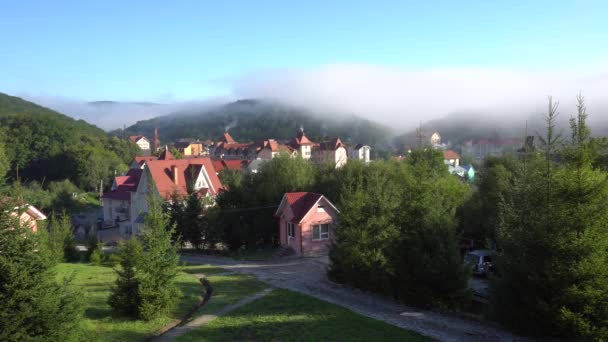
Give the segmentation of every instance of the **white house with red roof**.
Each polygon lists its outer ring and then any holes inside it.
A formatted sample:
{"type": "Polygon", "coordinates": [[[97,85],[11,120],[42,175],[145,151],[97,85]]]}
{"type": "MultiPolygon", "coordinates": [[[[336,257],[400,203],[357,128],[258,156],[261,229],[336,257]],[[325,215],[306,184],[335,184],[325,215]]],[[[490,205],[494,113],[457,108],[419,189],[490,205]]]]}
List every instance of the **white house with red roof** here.
{"type": "Polygon", "coordinates": [[[279,220],[279,229],[280,243],[282,247],[290,249],[297,255],[317,255],[326,254],[329,250],[330,245],[335,237],[338,209],[326,198],[320,194],[309,192],[292,192],[290,193],[285,193],[277,210],[275,215],[279,220]]]}
{"type": "Polygon", "coordinates": [[[446,150],[448,151],[443,151],[444,161],[445,164],[448,165],[455,167],[459,166],[460,162],[460,155],[457,153],[451,150],[446,150]]]}
{"type": "Polygon", "coordinates": [[[166,159],[152,160],[147,162],[140,179],[135,192],[131,198],[131,209],[130,213],[132,230],[132,234],[137,234],[143,222],[144,215],[147,211],[147,196],[150,190],[165,201],[171,201],[175,196],[180,197],[185,197],[192,192],[196,192],[199,196],[213,198],[224,189],[214,167],[212,160],[208,157],[202,157],[200,158],[178,159],[166,159]]]}
{"type": "Polygon", "coordinates": [[[297,153],[294,148],[284,144],[282,144],[277,141],[273,139],[269,139],[262,142],[262,147],[258,150],[257,155],[257,159],[268,160],[275,158],[278,154],[283,153],[290,154],[288,155],[295,156],[298,154],[297,153]]]}
{"type": "Polygon", "coordinates": [[[132,195],[136,192],[143,170],[139,168],[132,168],[123,176],[116,177],[109,192],[104,193],[102,197],[104,226],[109,227],[118,226],[120,233],[127,234],[130,232],[131,222],[131,211],[132,195]]]}
{"type": "Polygon", "coordinates": [[[318,145],[307,138],[304,131],[303,127],[301,125],[300,130],[296,136],[290,144],[292,148],[294,148],[300,156],[304,159],[310,159],[312,156],[312,151],[313,147],[318,145]]]}

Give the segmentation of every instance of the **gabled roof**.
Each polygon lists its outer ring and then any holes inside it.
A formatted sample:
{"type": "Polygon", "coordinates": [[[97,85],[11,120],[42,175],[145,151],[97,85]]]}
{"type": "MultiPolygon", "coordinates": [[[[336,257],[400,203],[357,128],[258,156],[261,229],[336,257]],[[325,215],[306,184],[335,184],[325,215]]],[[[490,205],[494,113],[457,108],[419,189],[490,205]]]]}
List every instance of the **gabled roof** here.
{"type": "Polygon", "coordinates": [[[292,145],[297,148],[299,146],[311,146],[316,144],[314,143],[307,138],[303,130],[300,130],[297,135],[294,139],[292,145]]]}
{"type": "Polygon", "coordinates": [[[291,153],[295,150],[292,147],[282,144],[277,141],[273,139],[268,139],[263,142],[263,148],[265,149],[267,148],[271,150],[271,152],[284,152],[291,153]]]}
{"type": "Polygon", "coordinates": [[[444,160],[451,160],[460,159],[460,158],[459,154],[451,150],[448,150],[443,152],[444,158],[444,160]]]}
{"type": "Polygon", "coordinates": [[[339,138],[333,138],[328,141],[322,142],[319,147],[321,151],[322,150],[331,151],[336,150],[341,147],[346,147],[339,138]]]}
{"type": "Polygon", "coordinates": [[[133,136],[129,136],[128,139],[133,142],[136,143],[141,139],[145,139],[147,142],[148,140],[145,136],[139,135],[135,135],[133,136]]]}
{"type": "Polygon", "coordinates": [[[129,192],[135,192],[140,181],[143,170],[141,169],[130,169],[125,176],[121,176],[115,177],[115,189],[109,192],[107,192],[101,197],[104,198],[120,200],[130,200],[130,196],[129,192]]]}
{"type": "Polygon", "coordinates": [[[236,142],[231,136],[228,132],[225,132],[222,137],[221,137],[219,141],[224,143],[229,144],[236,143],[236,142]]]}
{"type": "Polygon", "coordinates": [[[135,158],[134,156],[134,161],[141,166],[144,163],[151,160],[156,160],[159,158],[155,156],[136,156],[135,158]]]}
{"type": "Polygon", "coordinates": [[[294,216],[291,221],[295,223],[300,223],[302,220],[310,211],[314,207],[316,203],[323,199],[337,212],[339,212],[335,206],[321,194],[309,192],[292,192],[288,193],[285,193],[281,202],[274,216],[279,216],[286,205],[290,206],[294,216]]]}
{"type": "Polygon", "coordinates": [[[221,172],[221,170],[225,169],[236,170],[240,172],[244,168],[248,166],[249,162],[248,160],[237,159],[231,160],[217,159],[213,159],[212,162],[215,169],[217,173],[221,172]]]}
{"type": "Polygon", "coordinates": [[[209,157],[200,157],[198,158],[176,160],[161,160],[151,161],[147,163],[147,168],[152,178],[161,197],[165,199],[170,199],[175,192],[182,197],[188,194],[187,187],[188,181],[190,181],[193,173],[200,172],[201,169],[204,169],[210,187],[209,190],[210,195],[216,196],[222,189],[222,185],[211,160],[209,157]],[[174,180],[173,168],[177,168],[177,184],[174,180]]]}

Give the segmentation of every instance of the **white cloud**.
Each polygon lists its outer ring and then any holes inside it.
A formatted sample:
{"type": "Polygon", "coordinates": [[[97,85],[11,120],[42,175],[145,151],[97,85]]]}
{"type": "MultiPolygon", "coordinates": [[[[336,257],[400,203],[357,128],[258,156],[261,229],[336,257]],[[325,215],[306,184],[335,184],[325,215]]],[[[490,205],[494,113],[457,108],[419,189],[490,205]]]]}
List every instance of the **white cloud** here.
{"type": "Polygon", "coordinates": [[[589,111],[596,116],[608,116],[606,92],[608,88],[608,73],[576,70],[538,71],[485,68],[435,68],[423,70],[367,65],[330,65],[311,69],[287,69],[252,73],[234,81],[234,96],[241,98],[268,98],[321,110],[332,110],[350,112],[401,128],[410,128],[420,122],[441,117],[456,112],[482,113],[487,118],[500,118],[507,115],[509,120],[524,118],[541,113],[545,110],[548,94],[560,102],[560,111],[568,116],[574,111],[574,99],[580,90],[587,99],[589,111]]]}

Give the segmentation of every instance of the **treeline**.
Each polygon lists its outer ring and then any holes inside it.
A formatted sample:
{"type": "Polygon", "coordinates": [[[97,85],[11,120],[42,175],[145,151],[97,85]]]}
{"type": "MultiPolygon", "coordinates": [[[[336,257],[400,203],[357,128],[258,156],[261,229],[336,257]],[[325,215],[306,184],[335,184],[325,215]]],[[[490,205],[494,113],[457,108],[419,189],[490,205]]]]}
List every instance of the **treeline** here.
{"type": "MultiPolygon", "coordinates": [[[[128,141],[109,136],[102,130],[81,120],[75,120],[64,115],[26,101],[0,93],[0,178],[10,184],[21,183],[32,195],[32,204],[54,209],[57,205],[36,202],[36,197],[45,197],[39,190],[47,191],[54,187],[75,188],[79,192],[97,190],[102,183],[105,189],[110,186],[114,176],[128,170],[128,162],[140,151],[136,145],[128,141]],[[71,184],[60,184],[66,180],[71,184]]],[[[51,195],[55,197],[63,195],[58,192],[51,195]]]]}
{"type": "Polygon", "coordinates": [[[587,122],[587,114],[583,98],[579,96],[576,111],[570,120],[570,135],[565,137],[556,128],[557,106],[550,101],[544,134],[538,137],[539,143],[535,149],[529,149],[517,158],[491,158],[485,161],[478,190],[463,208],[462,226],[465,234],[496,250],[495,261],[498,275],[491,279],[491,317],[516,330],[527,334],[557,336],[567,338],[585,337],[600,340],[608,339],[608,207],[608,178],[606,158],[606,138],[592,138],[587,122]]]}

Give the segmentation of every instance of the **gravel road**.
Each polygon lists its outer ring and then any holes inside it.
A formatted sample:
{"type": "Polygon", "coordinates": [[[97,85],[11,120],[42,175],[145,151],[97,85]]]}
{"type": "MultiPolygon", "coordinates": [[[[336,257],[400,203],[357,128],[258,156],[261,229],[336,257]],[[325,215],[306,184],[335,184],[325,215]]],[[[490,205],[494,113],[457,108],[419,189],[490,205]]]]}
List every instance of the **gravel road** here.
{"type": "Polygon", "coordinates": [[[335,284],[327,279],[326,270],[328,263],[327,258],[281,259],[265,262],[244,262],[222,257],[181,255],[182,261],[193,264],[207,264],[221,267],[234,272],[251,275],[275,287],[288,289],[309,295],[334,304],[340,305],[360,314],[443,341],[528,341],[528,339],[514,335],[490,324],[469,320],[441,313],[416,309],[399,304],[384,297],[335,284]]]}

